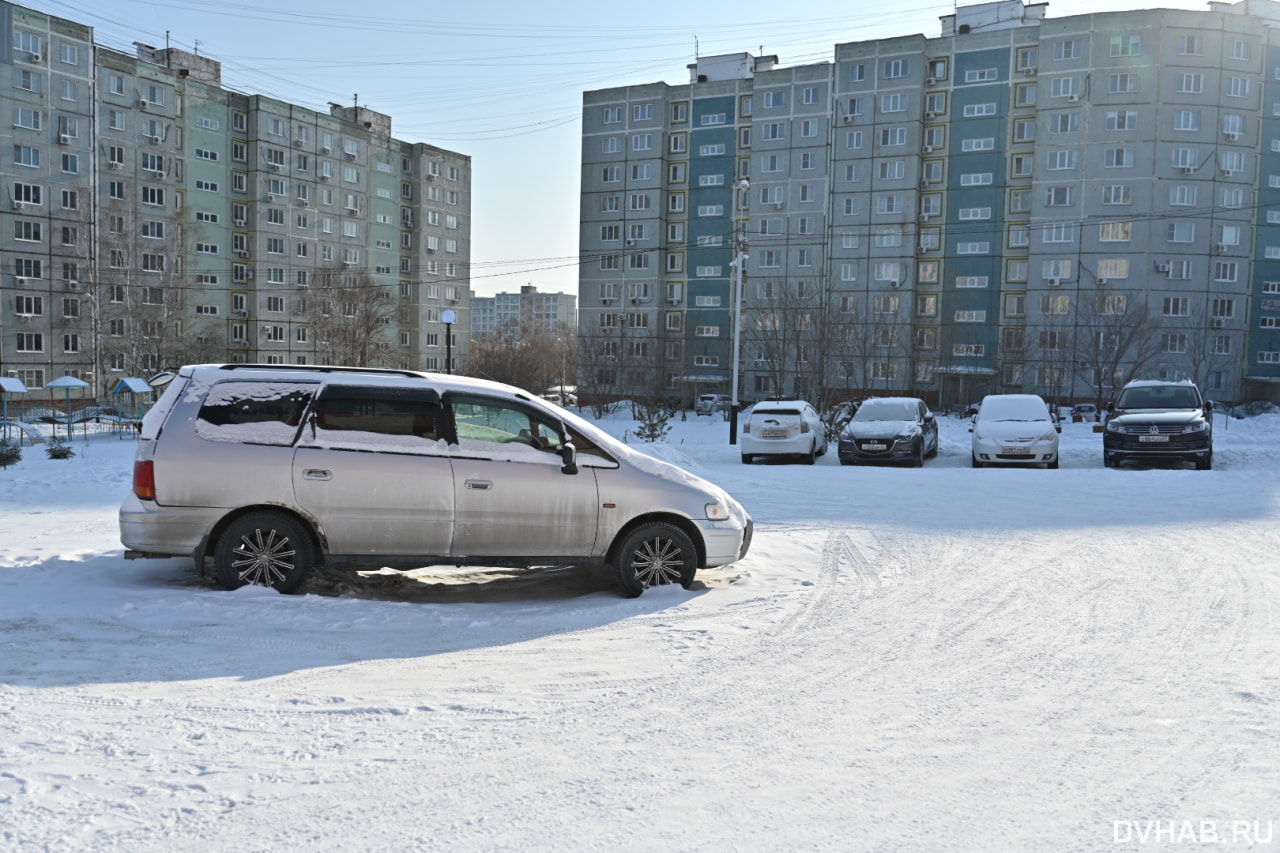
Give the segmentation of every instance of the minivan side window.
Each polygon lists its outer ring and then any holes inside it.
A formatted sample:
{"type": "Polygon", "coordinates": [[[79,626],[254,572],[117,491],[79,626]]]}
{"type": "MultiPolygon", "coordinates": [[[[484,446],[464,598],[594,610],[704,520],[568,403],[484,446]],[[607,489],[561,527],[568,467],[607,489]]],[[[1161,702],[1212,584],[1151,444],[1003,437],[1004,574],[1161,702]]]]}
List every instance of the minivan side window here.
{"type": "Polygon", "coordinates": [[[303,430],[302,445],[352,450],[416,453],[433,452],[441,454],[446,453],[446,446],[439,443],[443,421],[442,412],[435,392],[412,388],[329,385],[316,403],[308,428],[303,430]]]}
{"type": "Polygon", "coordinates": [[[196,434],[205,440],[228,443],[288,446],[294,442],[306,408],[318,389],[318,383],[258,381],[228,381],[215,384],[206,395],[196,419],[196,434]]]}
{"type": "Polygon", "coordinates": [[[559,432],[552,423],[521,407],[496,399],[468,396],[450,396],[449,402],[457,435],[457,443],[462,450],[479,452],[489,455],[496,451],[518,458],[559,460],[557,453],[561,443],[559,432]]]}

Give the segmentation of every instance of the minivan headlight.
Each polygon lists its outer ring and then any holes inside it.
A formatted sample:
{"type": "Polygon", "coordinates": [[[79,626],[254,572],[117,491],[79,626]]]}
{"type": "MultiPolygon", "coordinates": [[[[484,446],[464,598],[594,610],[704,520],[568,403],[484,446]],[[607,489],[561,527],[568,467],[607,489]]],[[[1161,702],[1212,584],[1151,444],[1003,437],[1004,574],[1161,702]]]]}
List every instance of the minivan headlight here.
{"type": "Polygon", "coordinates": [[[713,521],[724,521],[729,519],[730,515],[727,508],[722,505],[718,502],[712,502],[705,504],[704,510],[706,518],[713,521]]]}

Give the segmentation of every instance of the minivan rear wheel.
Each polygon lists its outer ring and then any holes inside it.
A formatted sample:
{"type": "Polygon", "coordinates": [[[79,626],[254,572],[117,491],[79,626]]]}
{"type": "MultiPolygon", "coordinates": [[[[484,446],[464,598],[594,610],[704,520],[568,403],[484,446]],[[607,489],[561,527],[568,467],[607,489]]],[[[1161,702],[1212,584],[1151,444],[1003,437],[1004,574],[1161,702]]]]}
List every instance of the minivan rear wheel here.
{"type": "Polygon", "coordinates": [[[697,554],[692,541],[684,531],[669,522],[652,522],[637,528],[624,539],[614,558],[614,572],[616,581],[624,598],[639,597],[648,587],[678,582],[686,589],[692,584],[697,568],[697,554]]]}
{"type": "Polygon", "coordinates": [[[219,539],[214,554],[217,579],[225,589],[234,589],[246,585],[270,586],[282,593],[293,593],[299,588],[311,571],[313,560],[313,551],[310,539],[297,521],[281,513],[263,512],[245,516],[231,523],[219,539]]]}

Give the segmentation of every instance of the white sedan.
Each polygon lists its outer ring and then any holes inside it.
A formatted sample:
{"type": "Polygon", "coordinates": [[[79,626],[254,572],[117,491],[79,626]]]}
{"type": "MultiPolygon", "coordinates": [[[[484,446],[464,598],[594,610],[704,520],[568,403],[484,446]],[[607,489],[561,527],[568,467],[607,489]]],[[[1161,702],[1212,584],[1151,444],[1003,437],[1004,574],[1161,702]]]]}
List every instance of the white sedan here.
{"type": "Polygon", "coordinates": [[[825,454],[827,447],[823,423],[815,409],[806,402],[798,400],[777,400],[758,403],[751,409],[743,426],[740,439],[742,462],[749,465],[757,456],[799,456],[808,464],[813,464],[817,456],[825,454]]]}
{"type": "Polygon", "coordinates": [[[985,397],[971,427],[972,437],[972,467],[979,468],[989,465],[1036,463],[1054,469],[1059,468],[1059,435],[1061,428],[1055,421],[1045,401],[1037,395],[1025,394],[989,395],[985,397]]]}

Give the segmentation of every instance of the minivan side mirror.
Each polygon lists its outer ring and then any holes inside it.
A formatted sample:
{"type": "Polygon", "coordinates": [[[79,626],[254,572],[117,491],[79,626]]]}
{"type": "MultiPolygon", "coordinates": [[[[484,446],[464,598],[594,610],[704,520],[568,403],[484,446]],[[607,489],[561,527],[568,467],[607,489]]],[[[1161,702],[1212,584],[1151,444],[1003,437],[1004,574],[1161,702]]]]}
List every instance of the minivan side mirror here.
{"type": "Polygon", "coordinates": [[[564,464],[562,465],[561,472],[567,475],[574,475],[578,473],[578,467],[576,463],[576,449],[572,443],[566,442],[559,447],[559,453],[564,464]]]}

